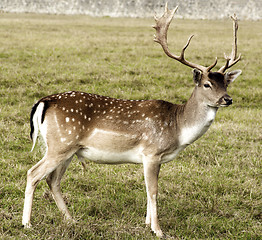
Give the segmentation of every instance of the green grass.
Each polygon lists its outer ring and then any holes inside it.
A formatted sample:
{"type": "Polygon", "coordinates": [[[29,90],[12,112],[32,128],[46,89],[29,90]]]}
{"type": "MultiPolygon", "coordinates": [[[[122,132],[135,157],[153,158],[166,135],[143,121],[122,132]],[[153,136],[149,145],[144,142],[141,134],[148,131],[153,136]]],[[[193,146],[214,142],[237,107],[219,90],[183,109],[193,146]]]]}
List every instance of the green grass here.
{"type": "MultiPolygon", "coordinates": [[[[146,199],[142,165],[125,165],[115,166],[88,164],[88,170],[84,172],[79,162],[74,159],[63,179],[62,187],[65,198],[73,217],[77,220],[77,224],[65,223],[55,204],[44,180],[39,184],[35,193],[32,218],[33,229],[27,230],[22,228],[21,221],[27,170],[41,159],[42,155],[40,146],[30,154],[31,144],[29,137],[29,116],[32,105],[40,98],[49,94],[72,90],[78,90],[112,96],[118,98],[143,99],[162,99],[176,103],[184,103],[189,97],[193,88],[192,71],[164,55],[160,46],[153,42],[153,19],[131,19],[93,18],[85,16],[67,16],[16,14],[1,14],[0,19],[0,148],[0,239],[155,239],[149,228],[145,227],[146,199]]],[[[243,69],[243,74],[230,86],[228,91],[235,103],[228,108],[220,109],[213,125],[203,137],[183,151],[174,161],[162,165],[159,183],[159,217],[162,230],[172,239],[262,239],[262,188],[261,184],[262,168],[261,160],[262,126],[262,94],[261,55],[262,23],[258,22],[241,21],[239,33],[239,52],[243,54],[243,59],[235,68],[243,69]]],[[[229,20],[225,21],[175,20],[170,29],[169,40],[172,51],[179,52],[190,34],[196,34],[186,54],[187,58],[202,65],[210,65],[218,55],[219,66],[224,65],[223,52],[231,52],[232,24],[229,20]]]]}

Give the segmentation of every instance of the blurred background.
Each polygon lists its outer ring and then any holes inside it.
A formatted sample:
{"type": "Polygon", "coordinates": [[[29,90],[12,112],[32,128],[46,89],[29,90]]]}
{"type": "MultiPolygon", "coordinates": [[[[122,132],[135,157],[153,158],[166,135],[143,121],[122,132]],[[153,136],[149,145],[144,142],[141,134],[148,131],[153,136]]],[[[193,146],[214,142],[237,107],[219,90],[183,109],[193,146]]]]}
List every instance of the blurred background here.
{"type": "MultiPolygon", "coordinates": [[[[22,0],[0,0],[0,10],[4,12],[15,12],[19,13],[23,12],[34,13],[63,14],[84,14],[92,16],[128,17],[151,17],[153,12],[161,12],[166,1],[162,0],[110,0],[112,1],[104,0],[22,0]]],[[[218,1],[206,0],[169,0],[169,7],[172,8],[179,4],[179,8],[176,16],[181,18],[200,19],[217,19],[226,18],[234,12],[237,14],[240,19],[257,20],[262,19],[262,0],[222,0],[218,1]]]]}

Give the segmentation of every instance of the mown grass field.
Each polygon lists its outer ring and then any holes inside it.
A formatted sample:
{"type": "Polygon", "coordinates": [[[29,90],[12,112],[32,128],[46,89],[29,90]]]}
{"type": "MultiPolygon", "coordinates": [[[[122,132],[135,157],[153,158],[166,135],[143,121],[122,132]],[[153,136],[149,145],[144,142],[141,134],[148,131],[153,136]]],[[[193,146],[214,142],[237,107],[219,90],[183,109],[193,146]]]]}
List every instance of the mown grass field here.
{"type": "MultiPolygon", "coordinates": [[[[55,204],[44,180],[39,184],[35,193],[32,217],[32,229],[23,230],[21,222],[27,170],[41,159],[42,155],[40,145],[30,154],[31,144],[29,136],[29,117],[32,105],[41,97],[55,93],[72,90],[78,90],[106,95],[118,98],[143,99],[162,99],[176,103],[183,103],[189,98],[194,86],[190,69],[166,57],[159,45],[153,42],[153,19],[132,19],[92,18],[85,16],[63,16],[20,14],[0,14],[0,21],[0,208],[0,239],[155,239],[149,228],[145,227],[146,199],[142,165],[122,165],[114,166],[89,164],[86,172],[75,158],[62,180],[62,188],[67,204],[77,223],[65,223],[55,204]]],[[[262,22],[241,21],[239,33],[239,50],[244,58],[234,69],[242,69],[243,73],[229,88],[228,93],[233,97],[234,105],[219,110],[215,121],[207,133],[196,142],[184,150],[174,161],[162,165],[160,175],[158,204],[160,224],[168,239],[262,239],[262,166],[261,162],[262,126],[262,22]]],[[[231,20],[211,21],[175,20],[171,25],[169,40],[172,51],[179,52],[191,33],[196,34],[186,54],[187,58],[202,65],[210,65],[218,55],[219,66],[224,65],[223,52],[231,52],[232,32],[231,20]]]]}

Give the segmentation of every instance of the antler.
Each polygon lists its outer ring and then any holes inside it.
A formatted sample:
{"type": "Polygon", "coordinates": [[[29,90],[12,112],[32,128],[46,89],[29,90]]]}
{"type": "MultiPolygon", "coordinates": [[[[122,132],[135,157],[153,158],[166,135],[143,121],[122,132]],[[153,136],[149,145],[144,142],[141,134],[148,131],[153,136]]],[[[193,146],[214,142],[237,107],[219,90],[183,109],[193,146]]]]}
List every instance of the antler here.
{"type": "Polygon", "coordinates": [[[224,73],[225,71],[237,63],[241,58],[241,54],[239,54],[239,56],[236,60],[237,54],[237,36],[238,24],[238,20],[236,14],[233,15],[235,16],[231,16],[231,18],[233,21],[233,38],[232,51],[230,56],[227,56],[225,53],[224,56],[226,60],[226,64],[224,66],[220,68],[218,72],[224,73]]]}
{"type": "Polygon", "coordinates": [[[173,10],[169,10],[167,4],[167,2],[165,6],[165,11],[162,17],[158,18],[155,16],[156,25],[152,27],[156,29],[156,32],[154,40],[154,41],[160,44],[162,47],[167,56],[180,62],[183,64],[188,66],[192,68],[196,68],[203,72],[208,72],[215,66],[217,62],[217,57],[214,63],[208,67],[206,67],[190,62],[186,60],[184,55],[185,51],[189,45],[191,40],[192,39],[194,35],[191,35],[188,40],[186,44],[182,50],[180,56],[171,53],[168,48],[167,39],[167,32],[174,15],[178,8],[178,6],[173,10]]]}

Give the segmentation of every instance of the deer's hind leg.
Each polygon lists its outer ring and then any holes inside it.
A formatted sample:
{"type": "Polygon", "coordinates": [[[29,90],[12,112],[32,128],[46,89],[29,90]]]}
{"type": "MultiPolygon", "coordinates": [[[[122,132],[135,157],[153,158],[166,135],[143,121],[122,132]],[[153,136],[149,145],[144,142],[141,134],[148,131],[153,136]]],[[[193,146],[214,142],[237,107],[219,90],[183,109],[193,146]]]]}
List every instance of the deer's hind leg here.
{"type": "Polygon", "coordinates": [[[72,220],[72,217],[64,201],[61,190],[60,186],[61,180],[67,168],[72,160],[73,157],[71,157],[57,167],[56,169],[47,176],[46,181],[51,191],[53,197],[59,210],[63,213],[66,219],[71,220],[72,220]]]}
{"type": "MultiPolygon", "coordinates": [[[[32,209],[33,197],[37,184],[43,179],[54,172],[56,172],[57,167],[58,168],[60,169],[58,171],[62,173],[62,171],[66,165],[67,167],[70,162],[73,154],[74,153],[65,153],[58,155],[56,155],[50,154],[48,150],[46,154],[36,165],[35,164],[32,168],[28,170],[27,175],[27,183],[25,192],[25,196],[23,214],[22,223],[25,228],[27,228],[31,226],[30,222],[31,218],[32,209]]],[[[53,189],[57,189],[56,187],[53,189]]],[[[60,175],[62,174],[57,174],[60,175]]]]}

